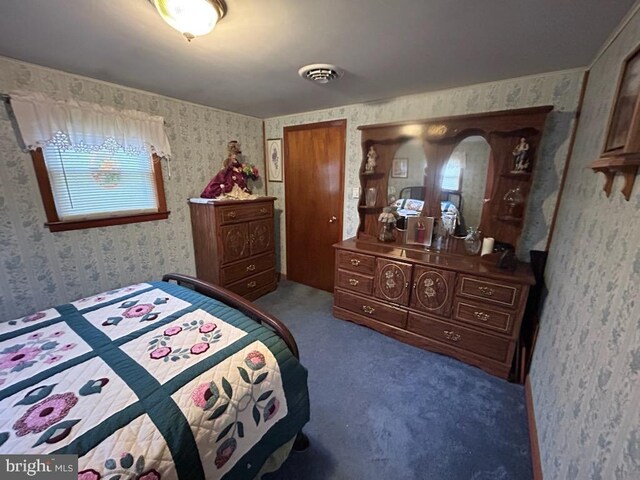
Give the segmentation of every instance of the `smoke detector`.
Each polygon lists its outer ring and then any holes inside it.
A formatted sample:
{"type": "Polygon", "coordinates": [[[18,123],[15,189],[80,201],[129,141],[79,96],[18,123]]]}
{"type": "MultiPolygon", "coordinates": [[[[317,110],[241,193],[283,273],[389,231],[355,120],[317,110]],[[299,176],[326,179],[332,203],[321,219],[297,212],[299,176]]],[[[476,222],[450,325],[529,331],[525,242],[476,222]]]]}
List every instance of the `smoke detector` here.
{"type": "Polygon", "coordinates": [[[334,65],[326,64],[310,64],[299,69],[298,73],[302,78],[321,84],[325,84],[342,77],[345,71],[334,65]]]}

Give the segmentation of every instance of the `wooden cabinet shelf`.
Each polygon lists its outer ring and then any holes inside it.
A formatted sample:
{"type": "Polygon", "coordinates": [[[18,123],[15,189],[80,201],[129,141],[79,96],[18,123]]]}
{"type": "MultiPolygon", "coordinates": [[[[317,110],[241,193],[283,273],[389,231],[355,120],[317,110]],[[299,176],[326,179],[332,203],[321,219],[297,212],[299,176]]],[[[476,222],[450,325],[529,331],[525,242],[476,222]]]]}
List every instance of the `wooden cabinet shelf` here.
{"type": "Polygon", "coordinates": [[[531,173],[526,172],[522,173],[507,172],[505,173],[500,174],[501,177],[515,179],[525,181],[529,181],[531,177],[531,173]]]}
{"type": "Polygon", "coordinates": [[[517,217],[506,215],[498,215],[494,217],[495,219],[500,221],[518,224],[522,223],[523,219],[522,217],[517,217]]]}
{"type": "Polygon", "coordinates": [[[359,210],[367,212],[374,212],[379,211],[381,212],[383,208],[382,206],[374,206],[370,207],[365,205],[361,205],[357,207],[359,210]]]}
{"type": "Polygon", "coordinates": [[[385,176],[385,173],[383,172],[378,172],[368,173],[362,172],[360,173],[361,177],[366,178],[377,179],[381,178],[385,176]]]}

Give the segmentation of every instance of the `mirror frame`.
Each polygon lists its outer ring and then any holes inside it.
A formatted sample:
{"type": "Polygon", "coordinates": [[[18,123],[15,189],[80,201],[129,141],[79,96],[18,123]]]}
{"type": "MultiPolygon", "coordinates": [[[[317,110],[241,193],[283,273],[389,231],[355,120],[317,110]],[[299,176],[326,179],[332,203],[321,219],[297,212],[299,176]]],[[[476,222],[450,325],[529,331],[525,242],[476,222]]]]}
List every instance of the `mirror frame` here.
{"type": "Polygon", "coordinates": [[[528,108],[396,123],[360,126],[363,156],[360,168],[361,195],[358,206],[360,222],[357,234],[357,239],[375,241],[378,230],[377,218],[385,205],[391,163],[398,149],[405,143],[413,139],[421,139],[428,164],[425,186],[425,205],[422,211],[423,216],[440,218],[440,202],[441,194],[440,181],[442,168],[460,141],[467,137],[478,135],[484,137],[492,150],[488,168],[484,202],[480,226],[485,236],[493,237],[497,241],[510,244],[516,247],[526,220],[524,216],[531,186],[538,150],[546,118],[553,106],[528,108]],[[513,173],[513,151],[521,137],[526,138],[530,148],[528,155],[530,166],[525,173],[513,173]],[[506,193],[519,186],[524,199],[517,216],[508,209],[503,200],[506,193]],[[377,153],[375,172],[366,172],[365,167],[369,150],[372,145],[377,153]],[[378,192],[376,206],[367,206],[364,197],[367,188],[376,188],[378,192]]]}

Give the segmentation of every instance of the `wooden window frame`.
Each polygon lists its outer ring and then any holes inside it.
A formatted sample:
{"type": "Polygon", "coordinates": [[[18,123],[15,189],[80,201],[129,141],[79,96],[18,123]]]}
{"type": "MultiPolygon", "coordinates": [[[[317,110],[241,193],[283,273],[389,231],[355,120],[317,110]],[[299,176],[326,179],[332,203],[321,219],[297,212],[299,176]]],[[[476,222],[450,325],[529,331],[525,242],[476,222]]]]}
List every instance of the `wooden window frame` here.
{"type": "Polygon", "coordinates": [[[48,171],[42,149],[38,149],[31,151],[35,172],[47,219],[45,225],[52,232],[57,232],[128,224],[167,219],[170,213],[167,208],[160,158],[156,154],[152,154],[152,162],[158,205],[158,212],[108,217],[96,219],[61,221],[58,215],[56,208],[48,171]]]}

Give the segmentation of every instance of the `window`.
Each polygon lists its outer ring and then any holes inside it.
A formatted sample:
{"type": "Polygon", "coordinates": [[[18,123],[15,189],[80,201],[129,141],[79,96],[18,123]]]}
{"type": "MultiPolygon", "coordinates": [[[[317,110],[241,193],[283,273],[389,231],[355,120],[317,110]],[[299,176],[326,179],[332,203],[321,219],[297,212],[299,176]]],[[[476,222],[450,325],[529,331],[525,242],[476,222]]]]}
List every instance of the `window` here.
{"type": "Polygon", "coordinates": [[[442,172],[442,177],[441,186],[442,190],[458,192],[460,191],[461,187],[462,169],[460,161],[454,161],[454,158],[451,158],[446,164],[442,172]]]}
{"type": "Polygon", "coordinates": [[[160,162],[158,157],[145,150],[131,149],[127,151],[112,138],[90,145],[71,146],[66,135],[59,132],[54,139],[33,153],[39,183],[48,219],[47,226],[53,231],[95,227],[162,219],[166,219],[168,215],[164,194],[160,162]]]}
{"type": "Polygon", "coordinates": [[[52,232],[164,219],[168,218],[163,182],[160,157],[169,157],[171,152],[165,132],[163,118],[132,110],[122,110],[76,101],[59,101],[38,93],[20,92],[11,94],[11,106],[24,146],[31,151],[37,178],[47,218],[47,225],[52,232]]]}

